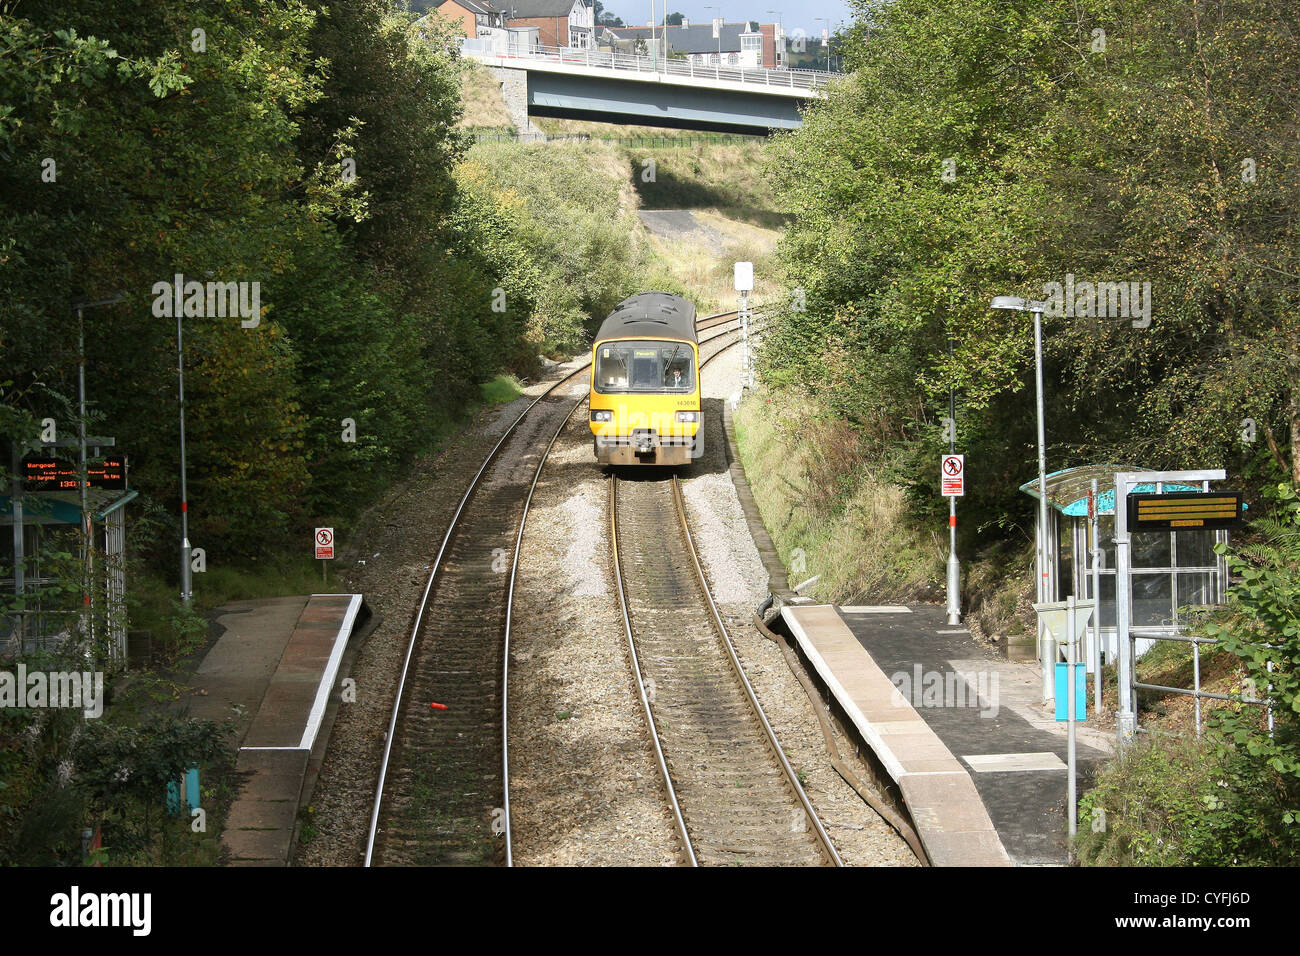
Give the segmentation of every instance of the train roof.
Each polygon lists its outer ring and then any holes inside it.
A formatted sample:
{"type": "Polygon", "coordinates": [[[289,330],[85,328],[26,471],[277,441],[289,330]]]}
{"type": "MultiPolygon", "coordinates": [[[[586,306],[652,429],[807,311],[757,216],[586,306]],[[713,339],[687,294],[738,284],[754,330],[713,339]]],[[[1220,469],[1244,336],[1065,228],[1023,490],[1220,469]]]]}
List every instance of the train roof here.
{"type": "Polygon", "coordinates": [[[695,320],[696,310],[692,303],[678,295],[659,291],[651,291],[632,296],[619,303],[601,325],[595,341],[622,338],[670,338],[696,342],[695,320]]]}

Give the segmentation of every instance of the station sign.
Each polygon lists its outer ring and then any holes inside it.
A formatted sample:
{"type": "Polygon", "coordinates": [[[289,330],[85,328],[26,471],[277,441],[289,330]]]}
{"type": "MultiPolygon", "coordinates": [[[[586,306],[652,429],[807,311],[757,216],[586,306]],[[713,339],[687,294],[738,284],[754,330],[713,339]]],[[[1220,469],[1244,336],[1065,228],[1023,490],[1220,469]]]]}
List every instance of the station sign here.
{"type": "Polygon", "coordinates": [[[739,261],[734,263],[734,289],[739,292],[748,292],[754,290],[754,269],[752,261],[739,261]]]}
{"type": "Polygon", "coordinates": [[[964,454],[947,454],[942,456],[941,465],[941,495],[947,497],[957,497],[964,496],[964,454]]]}
{"type": "Polygon", "coordinates": [[[325,527],[315,529],[314,539],[315,547],[315,558],[321,560],[334,559],[334,528],[325,527]]]}
{"type": "MultiPolygon", "coordinates": [[[[24,491],[52,491],[77,490],[81,485],[79,465],[53,457],[29,457],[22,460],[22,485],[24,491]]],[[[127,461],[125,455],[110,455],[96,461],[88,461],[86,466],[87,474],[86,487],[108,490],[125,490],[127,486],[127,461]]]]}
{"type": "Polygon", "coordinates": [[[1243,494],[1239,492],[1177,492],[1160,494],[1129,494],[1128,499],[1128,525],[1130,531],[1222,530],[1240,527],[1243,522],[1243,494]]]}

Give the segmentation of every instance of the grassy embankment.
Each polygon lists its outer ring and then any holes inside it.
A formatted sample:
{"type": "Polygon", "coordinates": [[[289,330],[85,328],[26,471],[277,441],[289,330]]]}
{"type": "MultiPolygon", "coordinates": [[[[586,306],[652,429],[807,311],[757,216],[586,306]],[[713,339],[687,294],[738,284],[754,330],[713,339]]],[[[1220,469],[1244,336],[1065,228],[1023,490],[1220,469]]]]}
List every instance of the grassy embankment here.
{"type": "MultiPolygon", "coordinates": [[[[474,150],[521,150],[509,155],[527,157],[527,149],[558,150],[581,168],[595,173],[597,184],[614,176],[626,187],[619,192],[619,223],[644,261],[639,276],[645,288],[663,288],[688,294],[705,313],[735,308],[736,296],[732,286],[732,264],[736,261],[754,261],[756,274],[755,302],[779,295],[771,256],[786,217],[775,205],[761,173],[761,137],[539,117],[533,121],[551,137],[588,136],[592,141],[581,145],[563,142],[532,146],[487,142],[474,150]],[[646,228],[634,218],[642,210],[690,210],[698,228],[664,236],[646,228]]],[[[460,126],[470,132],[510,132],[509,121],[497,82],[479,65],[466,62],[462,76],[465,115],[460,126]]]]}

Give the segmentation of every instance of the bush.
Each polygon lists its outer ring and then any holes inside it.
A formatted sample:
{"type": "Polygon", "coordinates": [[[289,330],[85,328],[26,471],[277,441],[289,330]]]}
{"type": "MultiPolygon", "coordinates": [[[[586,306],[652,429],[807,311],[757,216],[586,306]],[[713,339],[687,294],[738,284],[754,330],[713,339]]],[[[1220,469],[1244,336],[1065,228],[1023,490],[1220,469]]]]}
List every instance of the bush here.
{"type": "Polygon", "coordinates": [[[1296,793],[1282,776],[1217,740],[1161,736],[1136,743],[1102,771],[1097,785],[1080,802],[1080,833],[1075,844],[1080,862],[1086,865],[1204,866],[1293,864],[1300,851],[1300,828],[1285,807],[1294,804],[1296,793]]]}

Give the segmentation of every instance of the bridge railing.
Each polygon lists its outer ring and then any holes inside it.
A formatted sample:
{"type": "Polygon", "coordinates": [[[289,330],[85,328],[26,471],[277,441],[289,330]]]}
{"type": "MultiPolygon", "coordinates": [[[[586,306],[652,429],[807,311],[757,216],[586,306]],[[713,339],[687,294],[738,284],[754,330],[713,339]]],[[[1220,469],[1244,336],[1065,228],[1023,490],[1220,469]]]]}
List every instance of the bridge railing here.
{"type": "Polygon", "coordinates": [[[822,71],[733,67],[698,65],[690,60],[670,58],[653,58],[649,56],[566,47],[535,46],[528,49],[486,39],[462,39],[462,53],[474,57],[491,56],[509,59],[538,60],[588,67],[643,73],[657,73],[773,87],[801,89],[818,89],[841,74],[822,71]]]}

